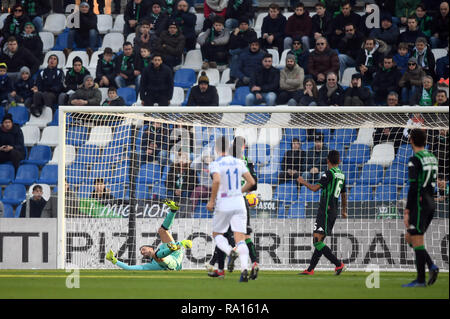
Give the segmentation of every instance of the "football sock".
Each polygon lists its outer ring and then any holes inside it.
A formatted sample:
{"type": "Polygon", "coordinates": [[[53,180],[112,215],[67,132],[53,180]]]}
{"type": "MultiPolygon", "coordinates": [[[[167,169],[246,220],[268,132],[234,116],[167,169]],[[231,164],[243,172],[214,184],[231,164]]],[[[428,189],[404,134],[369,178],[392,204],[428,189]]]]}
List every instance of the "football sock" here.
{"type": "Polygon", "coordinates": [[[325,244],[322,242],[316,242],[318,243],[314,243],[315,248],[320,252],[332,263],[337,267],[341,265],[341,263],[337,258],[332,252],[330,248],[325,244]]]}
{"type": "Polygon", "coordinates": [[[241,271],[243,271],[247,269],[248,267],[248,263],[249,251],[247,246],[245,243],[245,241],[241,241],[237,243],[237,252],[239,253],[239,257],[241,266],[241,271]]]}
{"type": "Polygon", "coordinates": [[[220,251],[217,247],[216,245],[215,248],[215,249],[212,257],[209,262],[210,265],[214,266],[215,263],[218,262],[218,252],[220,251]]]}
{"type": "Polygon", "coordinates": [[[314,270],[318,263],[322,255],[322,252],[317,249],[315,249],[312,256],[310,263],[310,265],[307,270],[310,272],[310,271],[314,270]]]}
{"type": "Polygon", "coordinates": [[[221,251],[216,247],[217,253],[217,257],[218,269],[223,270],[225,265],[225,259],[226,255],[225,253],[221,251]]]}
{"type": "Polygon", "coordinates": [[[176,213],[172,212],[169,208],[167,215],[162,224],[162,227],[167,230],[169,230],[173,223],[176,213]]]}
{"type": "Polygon", "coordinates": [[[427,253],[424,247],[425,246],[416,246],[418,247],[414,247],[414,250],[416,258],[417,277],[417,281],[420,283],[425,283],[425,273],[426,255],[427,253]]]}
{"type": "Polygon", "coordinates": [[[226,253],[227,256],[230,255],[232,248],[229,244],[227,239],[222,235],[218,235],[213,239],[215,239],[216,245],[219,249],[226,253]]]}
{"type": "Polygon", "coordinates": [[[425,260],[429,270],[430,268],[431,270],[432,265],[434,264],[430,256],[426,250],[424,250],[425,252],[425,260]]]}
{"type": "Polygon", "coordinates": [[[245,242],[248,248],[249,252],[250,259],[252,263],[257,262],[256,252],[254,243],[252,242],[251,238],[249,238],[245,240],[245,242]]]}

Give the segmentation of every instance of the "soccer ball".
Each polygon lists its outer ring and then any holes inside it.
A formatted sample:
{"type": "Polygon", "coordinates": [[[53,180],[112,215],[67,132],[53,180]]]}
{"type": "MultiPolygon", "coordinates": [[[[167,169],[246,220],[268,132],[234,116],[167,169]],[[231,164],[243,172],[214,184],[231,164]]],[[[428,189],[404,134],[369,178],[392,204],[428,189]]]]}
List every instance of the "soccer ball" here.
{"type": "Polygon", "coordinates": [[[250,207],[255,207],[259,202],[259,200],[256,194],[252,193],[250,193],[246,195],[246,199],[250,207]]]}

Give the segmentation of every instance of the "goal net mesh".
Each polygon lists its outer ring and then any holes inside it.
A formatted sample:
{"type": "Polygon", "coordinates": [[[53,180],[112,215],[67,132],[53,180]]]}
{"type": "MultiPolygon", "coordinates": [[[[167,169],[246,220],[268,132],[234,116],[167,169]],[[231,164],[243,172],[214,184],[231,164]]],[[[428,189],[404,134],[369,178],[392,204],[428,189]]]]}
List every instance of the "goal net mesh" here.
{"type": "MultiPolygon", "coordinates": [[[[90,268],[114,268],[104,257],[111,248],[120,260],[132,265],[150,262],[138,252],[142,245],[159,246],[158,230],[169,209],[162,203],[165,198],[174,199],[181,207],[170,230],[175,240],[192,239],[194,248],[186,251],[183,269],[203,269],[213,254],[212,213],[206,209],[212,183],[207,165],[216,158],[214,144],[217,137],[224,135],[231,141],[238,135],[246,139],[245,155],[255,166],[259,203],[250,210],[251,235],[261,269],[282,270],[302,270],[308,265],[313,251],[312,234],[321,192],[314,193],[296,184],[295,173],[314,185],[326,169],[326,157],[329,150],[338,150],[341,158],[340,166],[346,177],[348,204],[348,219],[337,218],[332,234],[324,241],[350,269],[365,269],[370,265],[377,265],[384,270],[415,270],[414,253],[404,241],[403,211],[408,193],[408,158],[414,154],[408,140],[409,130],[418,126],[427,130],[428,147],[439,159],[439,174],[436,186],[436,213],[426,236],[426,247],[431,257],[441,269],[448,270],[449,223],[448,218],[448,112],[436,113],[346,113],[341,107],[337,113],[127,113],[90,112],[64,113],[65,122],[61,127],[65,135],[64,160],[65,189],[64,193],[65,227],[65,267],[90,268]]],[[[322,258],[316,269],[334,269],[326,258],[322,258]]]]}

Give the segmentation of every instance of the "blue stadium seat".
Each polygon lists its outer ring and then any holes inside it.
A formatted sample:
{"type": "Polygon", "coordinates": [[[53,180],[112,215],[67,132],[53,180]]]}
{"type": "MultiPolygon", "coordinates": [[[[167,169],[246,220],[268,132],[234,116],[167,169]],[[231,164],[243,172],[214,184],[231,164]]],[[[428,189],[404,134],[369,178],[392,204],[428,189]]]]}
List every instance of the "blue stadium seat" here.
{"type": "Polygon", "coordinates": [[[397,185],[385,184],[381,184],[376,188],[375,195],[375,200],[378,201],[396,201],[397,199],[397,185]]]}
{"type": "Polygon", "coordinates": [[[3,204],[4,210],[4,212],[3,217],[6,218],[13,218],[15,217],[14,210],[12,206],[8,204],[3,204]]]}
{"type": "Polygon", "coordinates": [[[53,116],[53,120],[49,123],[48,122],[47,126],[58,126],[59,124],[59,109],[56,109],[54,112],[53,116]]]}
{"type": "Polygon", "coordinates": [[[21,163],[28,164],[34,164],[39,166],[43,166],[47,163],[52,159],[52,152],[50,146],[44,145],[36,145],[31,148],[31,150],[28,159],[22,161],[21,163]]]}
{"type": "Polygon", "coordinates": [[[41,184],[56,185],[58,181],[58,166],[56,165],[46,165],[42,168],[40,176],[37,182],[41,184]]]}
{"type": "Polygon", "coordinates": [[[377,185],[382,182],[384,172],[383,167],[383,166],[375,164],[367,164],[363,166],[360,178],[357,180],[357,184],[372,185],[377,185]]]}
{"type": "Polygon", "coordinates": [[[129,186],[130,185],[121,183],[119,184],[110,184],[108,183],[112,196],[117,199],[129,200],[130,196],[129,186]]]}
{"type": "Polygon", "coordinates": [[[352,187],[348,196],[348,201],[371,201],[375,198],[373,198],[373,193],[372,186],[366,185],[357,185],[353,187],[352,187]]]}
{"type": "Polygon", "coordinates": [[[406,164],[397,163],[393,163],[387,170],[384,179],[384,184],[390,184],[401,185],[405,184],[408,180],[408,169],[406,164]]]}
{"type": "Polygon", "coordinates": [[[13,165],[11,164],[0,164],[0,185],[5,185],[9,184],[14,180],[15,176],[15,169],[13,165]]]}
{"type": "Polygon", "coordinates": [[[183,68],[178,70],[177,70],[174,75],[174,86],[185,88],[190,88],[196,83],[197,79],[196,72],[192,69],[187,68],[183,68]]]}
{"type": "Polygon", "coordinates": [[[285,128],[284,131],[283,138],[282,136],[282,141],[287,141],[285,142],[291,143],[293,138],[295,138],[299,139],[300,142],[302,142],[306,141],[307,137],[307,131],[306,129],[294,128],[285,128]]]}
{"type": "Polygon", "coordinates": [[[76,146],[80,146],[86,143],[87,140],[89,135],[88,133],[88,129],[87,127],[79,126],[71,126],[67,129],[66,136],[66,143],[70,145],[76,146]]]}
{"type": "Polygon", "coordinates": [[[130,181],[130,165],[129,161],[123,161],[111,170],[111,172],[107,178],[106,177],[106,181],[109,185],[120,184],[124,184],[124,183],[128,184],[130,181]]]}
{"type": "Polygon", "coordinates": [[[8,113],[10,113],[11,114],[13,119],[13,123],[20,125],[18,126],[23,126],[29,119],[29,112],[27,108],[23,106],[15,106],[17,107],[13,107],[9,108],[8,113]]]}
{"type": "Polygon", "coordinates": [[[14,217],[15,218],[19,218],[20,216],[21,211],[22,207],[22,204],[20,204],[15,208],[14,217]]]}
{"type": "Polygon", "coordinates": [[[208,211],[206,208],[207,203],[205,202],[199,202],[194,211],[194,213],[193,217],[196,218],[212,218],[213,214],[213,213],[208,211]]]}
{"type": "Polygon", "coordinates": [[[5,188],[3,196],[2,201],[4,204],[8,204],[12,206],[16,206],[18,205],[26,199],[26,189],[24,185],[20,184],[10,184],[5,188]]]}
{"type": "Polygon", "coordinates": [[[88,144],[81,146],[77,151],[75,162],[80,163],[90,166],[97,162],[99,160],[101,153],[101,149],[96,145],[86,145],[88,144]]]}
{"type": "Polygon", "coordinates": [[[343,163],[360,164],[362,164],[366,162],[370,159],[370,153],[371,151],[369,146],[364,144],[351,144],[348,150],[346,155],[343,158],[343,163]]]}
{"type": "Polygon", "coordinates": [[[155,200],[162,199],[166,198],[167,190],[164,182],[156,182],[153,186],[151,190],[151,198],[155,200]]]}
{"type": "Polygon", "coordinates": [[[360,173],[359,172],[359,168],[357,165],[346,163],[348,164],[342,164],[342,168],[341,168],[345,176],[346,184],[347,185],[353,185],[359,178],[360,173]]]}
{"type": "Polygon", "coordinates": [[[311,150],[314,146],[314,142],[310,141],[306,141],[301,144],[301,150],[306,151],[311,150]]]}
{"type": "Polygon", "coordinates": [[[336,129],[332,137],[331,138],[332,141],[339,143],[343,143],[347,145],[351,143],[356,140],[357,136],[357,130],[355,129],[350,129],[347,128],[343,129],[336,129]]]}
{"type": "Polygon", "coordinates": [[[39,171],[38,166],[37,166],[33,164],[23,164],[18,168],[17,172],[16,177],[14,181],[15,184],[21,184],[29,186],[30,185],[36,182],[39,176],[39,171]]]}
{"type": "Polygon", "coordinates": [[[285,205],[287,203],[283,202],[279,202],[277,213],[277,218],[279,219],[283,219],[288,218],[285,205]]]}
{"type": "Polygon", "coordinates": [[[137,101],[136,94],[136,90],[133,88],[128,87],[124,87],[122,88],[118,88],[117,91],[117,95],[123,98],[127,106],[131,106],[133,104],[137,101]]]}
{"type": "Polygon", "coordinates": [[[67,166],[66,173],[66,179],[69,185],[79,185],[84,183],[88,181],[89,171],[86,165],[78,163],[72,163],[71,165],[67,166]]]}
{"type": "Polygon", "coordinates": [[[136,183],[135,190],[135,196],[137,200],[145,200],[150,199],[150,197],[149,186],[145,184],[140,183],[136,183]]]}
{"type": "Polygon", "coordinates": [[[92,193],[94,190],[94,186],[93,184],[89,182],[90,183],[80,185],[77,192],[77,196],[81,199],[85,199],[90,198],[92,193]]]}
{"type": "Polygon", "coordinates": [[[116,144],[117,145],[127,145],[131,144],[131,126],[129,125],[120,125],[115,128],[113,135],[113,140],[116,144]]]}
{"type": "Polygon", "coordinates": [[[398,200],[406,199],[404,200],[406,200],[408,196],[409,186],[409,182],[407,185],[406,183],[398,193],[398,200]]]}
{"type": "Polygon", "coordinates": [[[112,165],[109,163],[102,162],[104,163],[96,163],[92,165],[90,170],[88,182],[94,184],[97,179],[102,179],[106,184],[106,179],[110,178],[112,174],[112,165]]]}
{"type": "Polygon", "coordinates": [[[305,208],[305,204],[306,203],[298,201],[300,202],[295,202],[289,209],[287,217],[290,218],[304,218],[306,217],[305,208]]]}
{"type": "Polygon", "coordinates": [[[280,163],[272,161],[270,164],[265,166],[259,167],[257,173],[258,183],[276,184],[278,181],[278,177],[280,169],[280,163]]]}
{"type": "Polygon", "coordinates": [[[2,106],[0,106],[0,122],[2,122],[5,112],[4,109],[6,109],[2,106]]]}
{"type": "Polygon", "coordinates": [[[137,183],[149,185],[154,183],[157,181],[161,181],[161,168],[159,164],[150,163],[141,165],[136,181],[137,183]]]}
{"type": "Polygon", "coordinates": [[[298,201],[303,203],[306,202],[319,202],[320,200],[320,196],[321,192],[320,191],[314,192],[303,186],[302,186],[299,193],[298,201]]]}
{"type": "Polygon", "coordinates": [[[240,105],[245,106],[246,104],[246,97],[250,92],[250,88],[247,86],[244,86],[236,88],[233,98],[233,99],[230,104],[231,105],[240,105]]]}
{"type": "Polygon", "coordinates": [[[273,199],[276,200],[284,202],[289,205],[290,203],[294,201],[298,198],[298,194],[297,185],[296,183],[287,183],[283,184],[277,185],[274,195],[273,199]]]}
{"type": "Polygon", "coordinates": [[[393,162],[393,164],[401,164],[405,165],[408,163],[410,156],[411,158],[414,154],[414,153],[410,144],[403,144],[399,146],[396,156],[393,162]]]}
{"type": "Polygon", "coordinates": [[[270,162],[270,145],[266,144],[253,144],[248,147],[248,158],[256,164],[260,164],[261,163],[265,164],[270,162]]]}
{"type": "Polygon", "coordinates": [[[339,152],[341,160],[342,160],[343,156],[344,158],[345,152],[345,144],[341,142],[330,141],[327,145],[329,150],[335,150],[339,152]]]}
{"type": "Polygon", "coordinates": [[[315,133],[313,134],[317,134],[319,133],[323,135],[323,139],[324,143],[328,143],[330,140],[332,136],[332,129],[327,128],[325,129],[315,129],[315,133]]]}

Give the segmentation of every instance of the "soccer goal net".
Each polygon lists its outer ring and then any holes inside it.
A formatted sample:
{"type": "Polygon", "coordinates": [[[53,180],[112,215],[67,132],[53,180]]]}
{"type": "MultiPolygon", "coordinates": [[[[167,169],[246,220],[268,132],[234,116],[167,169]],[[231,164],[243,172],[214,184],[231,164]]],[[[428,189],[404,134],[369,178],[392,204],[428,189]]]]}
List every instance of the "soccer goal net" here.
{"type": "MultiPolygon", "coordinates": [[[[246,142],[245,157],[254,164],[257,180],[258,204],[250,209],[251,234],[261,269],[274,270],[300,270],[306,267],[313,251],[312,234],[321,194],[297,185],[296,177],[301,176],[313,185],[327,168],[326,158],[329,150],[339,150],[341,161],[340,166],[345,175],[348,201],[348,219],[338,217],[332,233],[324,241],[349,268],[363,270],[374,264],[383,270],[415,270],[414,255],[404,240],[403,212],[408,192],[408,160],[414,153],[407,139],[411,129],[417,126],[427,130],[427,148],[438,157],[439,171],[436,187],[436,213],[426,236],[426,247],[436,264],[443,270],[449,270],[449,225],[448,108],[432,107],[361,108],[345,107],[306,108],[281,106],[277,107],[201,107],[147,108],[143,107],[87,108],[60,107],[60,148],[58,202],[58,237],[58,268],[111,268],[115,266],[105,261],[106,252],[112,249],[120,260],[132,265],[149,262],[138,251],[142,245],[158,246],[158,230],[169,209],[162,203],[166,197],[179,203],[180,209],[170,230],[175,240],[192,239],[194,248],[186,251],[183,269],[203,269],[213,254],[212,213],[206,209],[212,182],[208,169],[209,163],[216,158],[215,145],[216,138],[224,135],[231,143],[236,136],[243,136],[246,142]]],[[[334,266],[322,257],[317,269],[330,269],[334,266]]]]}

